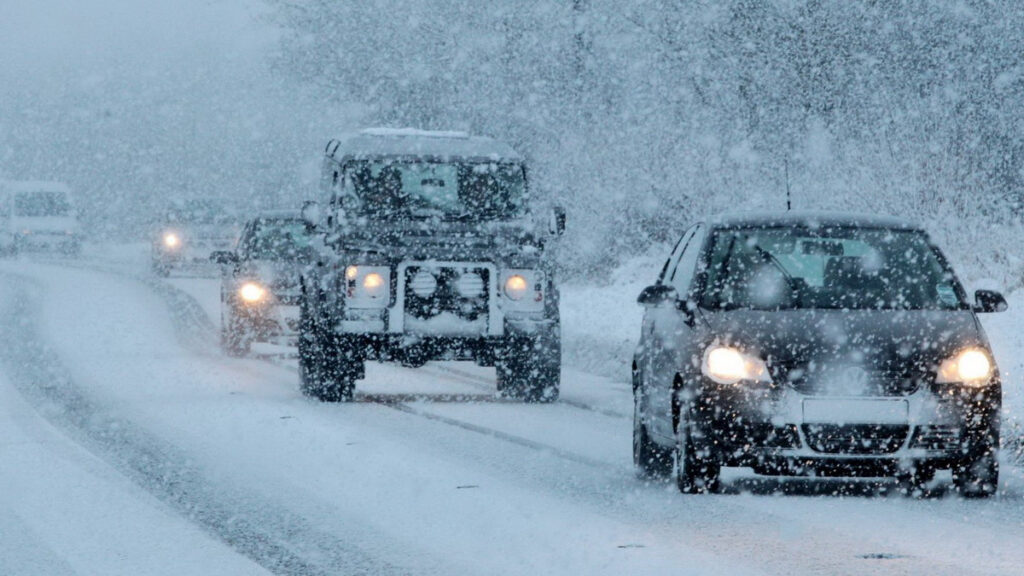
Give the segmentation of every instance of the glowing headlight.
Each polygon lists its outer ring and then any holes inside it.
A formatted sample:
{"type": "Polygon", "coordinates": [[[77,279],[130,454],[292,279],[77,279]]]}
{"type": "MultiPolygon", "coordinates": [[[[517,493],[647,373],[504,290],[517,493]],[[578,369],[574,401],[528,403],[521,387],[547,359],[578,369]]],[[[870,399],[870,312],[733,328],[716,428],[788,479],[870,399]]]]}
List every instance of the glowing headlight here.
{"type": "Polygon", "coordinates": [[[529,284],[525,278],[522,275],[516,274],[508,277],[505,282],[504,290],[506,295],[512,300],[520,300],[526,295],[529,290],[529,284]]]}
{"type": "Polygon", "coordinates": [[[973,385],[980,385],[986,383],[992,374],[992,364],[987,353],[981,349],[970,348],[962,351],[957,355],[942,362],[939,368],[936,381],[940,383],[948,383],[961,382],[973,385]]]}
{"type": "Polygon", "coordinates": [[[180,245],[180,239],[177,234],[168,232],[164,234],[163,239],[164,246],[170,249],[174,249],[180,245]]]}
{"type": "Polygon", "coordinates": [[[267,292],[265,288],[253,282],[247,282],[240,287],[238,292],[243,301],[250,303],[256,303],[262,301],[266,296],[267,292]]]}
{"type": "Polygon", "coordinates": [[[380,273],[372,272],[363,277],[362,285],[365,295],[371,298],[378,298],[384,290],[384,280],[380,273]]]}
{"type": "Polygon", "coordinates": [[[344,278],[344,288],[348,306],[355,308],[380,308],[386,306],[389,300],[390,284],[390,269],[386,266],[349,266],[345,269],[344,278]]]}
{"type": "Polygon", "coordinates": [[[731,384],[744,380],[749,380],[759,382],[770,382],[766,365],[762,359],[741,352],[733,348],[723,346],[713,345],[705,352],[702,364],[702,372],[714,381],[723,384],[731,384]]]}

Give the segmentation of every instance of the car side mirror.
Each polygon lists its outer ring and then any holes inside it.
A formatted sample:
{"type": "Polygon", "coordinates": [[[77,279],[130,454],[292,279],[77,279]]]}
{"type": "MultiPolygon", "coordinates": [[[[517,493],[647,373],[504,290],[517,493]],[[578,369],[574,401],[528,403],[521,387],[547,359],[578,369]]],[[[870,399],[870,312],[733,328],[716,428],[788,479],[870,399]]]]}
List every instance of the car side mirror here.
{"type": "Polygon", "coordinates": [[[314,201],[307,201],[303,203],[301,211],[301,218],[309,229],[315,229],[319,223],[321,218],[321,210],[318,202],[314,201]]]}
{"type": "Polygon", "coordinates": [[[997,291],[991,290],[977,290],[975,293],[975,300],[974,311],[985,313],[992,312],[1002,312],[1008,309],[1008,304],[1003,295],[997,291]]]}
{"type": "Polygon", "coordinates": [[[664,284],[656,284],[644,288],[638,297],[637,302],[646,307],[653,307],[658,306],[666,302],[678,300],[678,292],[674,287],[664,284]]]}
{"type": "Polygon", "coordinates": [[[239,259],[236,253],[232,251],[215,251],[210,254],[209,259],[216,264],[225,265],[238,264],[239,259]]]}
{"type": "Polygon", "coordinates": [[[548,230],[551,235],[556,237],[564,235],[566,224],[566,213],[564,208],[560,206],[552,208],[549,215],[548,230]]]}

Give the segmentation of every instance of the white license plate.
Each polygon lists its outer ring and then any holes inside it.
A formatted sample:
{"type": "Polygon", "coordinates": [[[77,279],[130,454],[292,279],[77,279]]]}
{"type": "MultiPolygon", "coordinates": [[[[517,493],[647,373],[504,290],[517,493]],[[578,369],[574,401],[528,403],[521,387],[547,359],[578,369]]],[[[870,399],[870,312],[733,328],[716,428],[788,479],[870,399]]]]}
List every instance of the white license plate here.
{"type": "Polygon", "coordinates": [[[906,424],[908,420],[909,409],[907,401],[902,399],[868,399],[845,398],[841,399],[803,399],[803,423],[840,424],[906,424]]]}

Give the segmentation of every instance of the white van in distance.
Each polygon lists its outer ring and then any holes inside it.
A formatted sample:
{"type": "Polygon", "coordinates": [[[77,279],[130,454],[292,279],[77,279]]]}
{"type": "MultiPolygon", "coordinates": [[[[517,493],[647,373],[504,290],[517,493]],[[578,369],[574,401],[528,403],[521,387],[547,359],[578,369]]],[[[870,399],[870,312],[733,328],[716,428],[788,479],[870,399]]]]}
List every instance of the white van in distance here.
{"type": "Polygon", "coordinates": [[[67,185],[57,182],[31,181],[0,181],[0,251],[14,253],[23,250],[34,250],[57,251],[68,254],[77,254],[81,247],[82,234],[73,203],[71,190],[67,185]]]}

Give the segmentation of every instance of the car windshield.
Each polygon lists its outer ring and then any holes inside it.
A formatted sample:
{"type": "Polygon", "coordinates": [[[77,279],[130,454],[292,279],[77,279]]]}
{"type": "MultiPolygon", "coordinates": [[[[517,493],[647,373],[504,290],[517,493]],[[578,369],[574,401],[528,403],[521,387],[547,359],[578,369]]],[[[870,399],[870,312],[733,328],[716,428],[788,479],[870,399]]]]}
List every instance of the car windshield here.
{"type": "Polygon", "coordinates": [[[922,231],[915,231],[848,227],[817,229],[786,227],[722,229],[713,236],[704,292],[700,300],[701,306],[711,309],[745,309],[764,310],[798,308],[803,309],[960,309],[964,307],[963,292],[952,272],[922,231]]]}
{"type": "Polygon", "coordinates": [[[281,260],[302,259],[310,253],[310,237],[304,222],[296,219],[280,220],[263,219],[256,222],[248,239],[245,248],[250,259],[281,260]]]}
{"type": "Polygon", "coordinates": [[[59,192],[33,192],[17,194],[15,198],[15,215],[23,217],[59,217],[68,216],[71,211],[71,206],[65,193],[59,192]]]}
{"type": "Polygon", "coordinates": [[[233,219],[219,202],[211,201],[197,200],[193,201],[187,201],[180,205],[172,207],[166,215],[167,222],[200,225],[219,225],[232,223],[233,219]]]}
{"type": "Polygon", "coordinates": [[[346,167],[346,178],[355,201],[353,209],[373,218],[388,219],[408,219],[427,218],[484,220],[509,218],[521,215],[524,208],[526,182],[523,169],[519,164],[491,162],[462,162],[388,161],[354,161],[346,167]]]}

